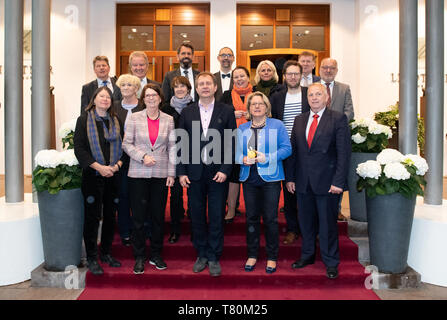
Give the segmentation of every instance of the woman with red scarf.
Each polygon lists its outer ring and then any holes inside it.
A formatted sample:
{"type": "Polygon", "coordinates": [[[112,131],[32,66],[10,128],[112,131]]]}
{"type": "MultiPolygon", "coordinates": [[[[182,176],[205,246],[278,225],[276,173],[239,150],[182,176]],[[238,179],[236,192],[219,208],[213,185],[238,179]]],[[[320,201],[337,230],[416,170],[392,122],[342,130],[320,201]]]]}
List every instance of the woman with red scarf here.
{"type": "MultiPolygon", "coordinates": [[[[253,88],[250,82],[250,75],[248,70],[242,66],[237,66],[232,72],[232,76],[233,86],[232,90],[225,91],[220,102],[233,106],[235,113],[236,121],[238,126],[246,122],[247,122],[247,115],[246,98],[253,92],[253,88]]],[[[234,165],[232,173],[230,177],[229,189],[227,201],[228,205],[228,211],[224,222],[229,223],[233,222],[236,210],[236,205],[240,190],[239,177],[240,165],[234,165]]]]}

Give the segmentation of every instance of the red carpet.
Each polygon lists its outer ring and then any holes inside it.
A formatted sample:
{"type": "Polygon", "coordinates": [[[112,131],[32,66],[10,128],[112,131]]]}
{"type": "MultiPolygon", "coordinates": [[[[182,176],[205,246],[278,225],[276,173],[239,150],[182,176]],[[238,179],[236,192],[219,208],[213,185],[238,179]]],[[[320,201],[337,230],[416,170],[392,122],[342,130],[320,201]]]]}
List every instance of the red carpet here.
{"type": "MultiPolygon", "coordinates": [[[[223,255],[221,259],[222,275],[216,278],[211,277],[207,269],[197,275],[191,271],[196,258],[196,253],[190,241],[189,220],[185,219],[182,226],[183,232],[178,243],[168,244],[169,226],[168,221],[165,230],[166,234],[163,257],[168,266],[166,270],[160,271],[146,262],[144,275],[133,275],[134,260],[131,248],[122,246],[118,234],[116,236],[112,253],[124,265],[120,268],[112,268],[102,263],[105,273],[101,276],[94,276],[87,272],[86,288],[78,299],[83,300],[113,299],[126,300],[289,300],[378,300],[377,294],[365,288],[364,283],[367,276],[362,265],[357,260],[357,247],[347,236],[347,223],[339,223],[340,262],[339,269],[339,277],[335,280],[329,280],[326,276],[326,270],[318,254],[316,263],[299,270],[292,269],[291,265],[300,255],[301,240],[292,245],[280,245],[277,272],[271,275],[265,274],[264,236],[261,241],[261,254],[258,260],[256,269],[252,272],[244,272],[243,267],[246,260],[245,221],[244,217],[237,217],[233,223],[225,226],[225,238],[223,255]]],[[[282,240],[285,229],[284,215],[279,212],[280,234],[282,240]]],[[[167,208],[167,221],[170,213],[167,208]]],[[[241,208],[243,213],[243,202],[241,208]]]]}

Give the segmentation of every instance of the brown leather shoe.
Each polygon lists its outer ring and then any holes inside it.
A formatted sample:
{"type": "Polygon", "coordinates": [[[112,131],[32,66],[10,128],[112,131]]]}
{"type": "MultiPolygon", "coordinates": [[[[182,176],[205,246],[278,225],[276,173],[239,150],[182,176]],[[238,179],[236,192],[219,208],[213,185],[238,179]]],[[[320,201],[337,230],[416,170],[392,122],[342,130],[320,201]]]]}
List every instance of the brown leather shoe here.
{"type": "Polygon", "coordinates": [[[290,244],[294,243],[297,239],[298,237],[296,233],[292,232],[287,232],[287,233],[283,241],[283,243],[287,245],[290,244]]]}

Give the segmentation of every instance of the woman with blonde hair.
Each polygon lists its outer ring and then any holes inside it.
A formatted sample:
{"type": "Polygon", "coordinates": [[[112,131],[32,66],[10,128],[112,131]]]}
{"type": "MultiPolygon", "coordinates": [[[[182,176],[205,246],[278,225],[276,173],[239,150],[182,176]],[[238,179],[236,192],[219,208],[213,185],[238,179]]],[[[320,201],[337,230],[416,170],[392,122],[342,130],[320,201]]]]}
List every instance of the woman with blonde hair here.
{"type": "Polygon", "coordinates": [[[254,78],[255,84],[253,91],[257,91],[261,92],[269,98],[274,92],[281,90],[282,86],[278,84],[279,78],[276,69],[275,65],[269,60],[262,60],[258,65],[256,70],[256,74],[254,78]]]}

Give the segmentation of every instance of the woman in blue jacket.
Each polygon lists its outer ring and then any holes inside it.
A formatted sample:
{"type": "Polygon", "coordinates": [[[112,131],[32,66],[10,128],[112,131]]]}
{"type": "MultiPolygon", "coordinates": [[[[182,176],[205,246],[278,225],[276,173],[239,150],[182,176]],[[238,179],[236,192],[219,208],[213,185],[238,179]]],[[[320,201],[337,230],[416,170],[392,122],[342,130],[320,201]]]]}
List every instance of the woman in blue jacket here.
{"type": "Polygon", "coordinates": [[[266,272],[270,274],[276,271],[276,264],[279,246],[279,230],[277,218],[281,186],[281,180],[284,180],[283,160],[290,156],[292,151],[288,135],[282,121],[270,118],[271,114],[271,106],[267,97],[262,92],[255,92],[248,97],[247,105],[248,117],[250,121],[239,126],[237,135],[236,162],[241,164],[240,175],[240,180],[243,184],[243,191],[246,209],[247,239],[248,259],[245,265],[245,271],[253,271],[257,262],[260,240],[260,219],[262,215],[264,225],[266,241],[267,261],[266,272]]]}

